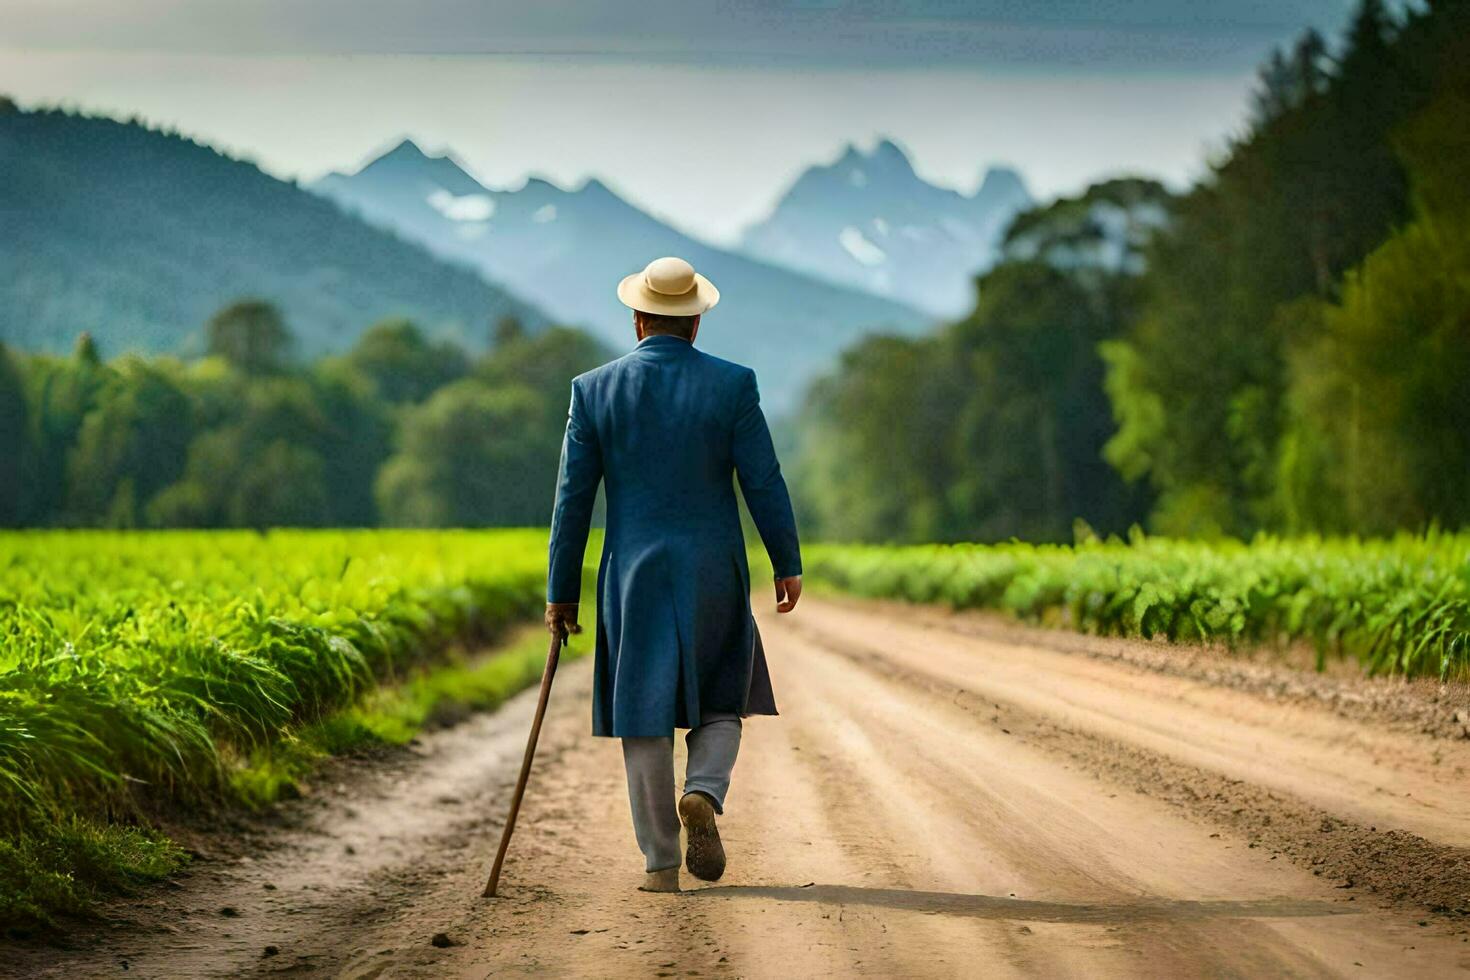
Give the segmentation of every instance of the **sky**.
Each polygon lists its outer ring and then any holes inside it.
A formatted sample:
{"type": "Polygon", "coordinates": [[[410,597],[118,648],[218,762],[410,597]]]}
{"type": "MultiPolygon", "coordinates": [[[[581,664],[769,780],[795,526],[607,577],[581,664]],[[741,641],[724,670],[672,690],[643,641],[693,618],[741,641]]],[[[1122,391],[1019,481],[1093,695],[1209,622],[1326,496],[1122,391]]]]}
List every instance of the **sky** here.
{"type": "Polygon", "coordinates": [[[490,187],[515,187],[534,174],[572,187],[595,175],[631,200],[699,237],[727,243],[766,213],[801,169],[887,135],[907,149],[922,177],[969,192],[992,163],[1016,166],[1039,198],[1078,192],[1094,179],[1126,173],[1152,175],[1180,186],[1196,176],[1244,120],[1255,66],[1275,44],[1288,43],[1309,25],[1335,36],[1351,10],[1351,0],[804,0],[651,0],[623,3],[556,0],[0,0],[0,91],[27,105],[58,104],[166,125],[253,161],[275,175],[308,181],[330,170],[350,170],[407,135],[429,150],[451,151],[490,187]]]}

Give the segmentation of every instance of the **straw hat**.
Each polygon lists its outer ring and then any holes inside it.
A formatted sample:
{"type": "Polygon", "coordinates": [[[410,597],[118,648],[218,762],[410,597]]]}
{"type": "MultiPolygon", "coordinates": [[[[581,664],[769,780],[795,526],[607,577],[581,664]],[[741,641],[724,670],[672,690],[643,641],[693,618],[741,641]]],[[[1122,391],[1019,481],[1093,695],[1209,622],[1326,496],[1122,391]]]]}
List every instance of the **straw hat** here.
{"type": "Polygon", "coordinates": [[[650,262],[642,271],[626,277],[618,285],[617,296],[623,304],[635,310],[655,314],[674,316],[686,316],[700,314],[714,307],[720,299],[718,290],[704,276],[697,274],[690,263],[678,257],[663,257],[650,262]]]}

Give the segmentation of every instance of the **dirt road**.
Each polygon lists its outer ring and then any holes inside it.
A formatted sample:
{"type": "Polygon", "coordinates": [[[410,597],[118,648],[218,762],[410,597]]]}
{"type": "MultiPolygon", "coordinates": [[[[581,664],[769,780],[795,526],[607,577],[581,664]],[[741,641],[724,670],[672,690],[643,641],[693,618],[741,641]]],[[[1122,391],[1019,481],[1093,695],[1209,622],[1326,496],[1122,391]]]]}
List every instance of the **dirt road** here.
{"type": "Polygon", "coordinates": [[[251,856],[202,863],[180,887],[133,906],[129,922],[78,940],[87,950],[23,950],[9,965],[51,976],[226,976],[477,977],[508,974],[600,976],[1446,976],[1470,971],[1470,742],[1411,720],[1442,711],[1444,695],[1380,713],[1381,686],[1305,678],[1203,655],[1165,656],[1144,644],[1101,644],[929,612],[809,600],[794,617],[761,617],[782,718],[750,721],[722,829],[731,860],[725,881],[672,896],[635,892],[642,869],[631,834],[617,743],[588,737],[589,662],[564,667],[499,901],[478,899],[532,704],[524,695],[499,712],[423,738],[409,757],[363,772],[288,809],[291,826],[270,832],[251,856]]]}

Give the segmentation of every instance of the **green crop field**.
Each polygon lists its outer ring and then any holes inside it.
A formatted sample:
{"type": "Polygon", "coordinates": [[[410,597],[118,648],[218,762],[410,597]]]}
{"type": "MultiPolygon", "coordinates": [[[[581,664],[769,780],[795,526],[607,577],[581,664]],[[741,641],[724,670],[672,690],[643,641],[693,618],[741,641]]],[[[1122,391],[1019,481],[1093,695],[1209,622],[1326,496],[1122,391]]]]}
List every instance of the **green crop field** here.
{"type": "Polygon", "coordinates": [[[1320,662],[1331,656],[1354,657],[1368,673],[1464,679],[1470,672],[1470,534],[1435,534],[1381,540],[1260,538],[1250,543],[1181,541],[1138,537],[1133,542],[1093,542],[1073,547],[1023,544],[887,547],[822,545],[806,550],[806,571],[813,584],[864,596],[1000,610],[1021,618],[1100,634],[1248,644],[1311,642],[1320,662]]]}
{"type": "MultiPolygon", "coordinates": [[[[538,677],[545,644],[538,634],[489,659],[467,656],[514,625],[539,619],[545,576],[545,531],[18,532],[0,539],[0,923],[42,921],[174,870],[185,858],[159,827],[217,806],[260,806],[292,791],[322,757],[368,743],[405,742],[444,705],[487,708],[538,677]]],[[[807,548],[807,577],[814,589],[1006,611],[1020,618],[1105,634],[1256,644],[1309,641],[1326,657],[1353,656],[1369,672],[1459,678],[1470,675],[1470,533],[1373,540],[1307,539],[1206,543],[1142,538],[1065,547],[1020,544],[894,547],[818,545],[807,548]]]]}
{"type": "Polygon", "coordinates": [[[167,872],[180,862],[179,850],[154,830],[157,815],[229,803],[259,804],[281,795],[322,755],[368,741],[404,741],[442,700],[484,707],[537,678],[546,645],[540,638],[483,665],[462,655],[517,622],[538,619],[544,593],[546,532],[517,530],[488,532],[43,532],[0,535],[0,920],[23,921],[85,906],[96,894],[167,872]]]}

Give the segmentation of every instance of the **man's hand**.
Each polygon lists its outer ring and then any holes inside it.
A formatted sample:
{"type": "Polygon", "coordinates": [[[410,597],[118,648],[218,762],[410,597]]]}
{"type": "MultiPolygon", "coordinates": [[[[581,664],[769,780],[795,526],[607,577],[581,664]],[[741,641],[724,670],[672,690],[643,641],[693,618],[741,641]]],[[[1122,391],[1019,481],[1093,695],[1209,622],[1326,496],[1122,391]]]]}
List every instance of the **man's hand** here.
{"type": "Polygon", "coordinates": [[[565,641],[569,634],[581,633],[582,629],[578,622],[578,603],[548,603],[546,607],[545,622],[550,634],[558,637],[565,641]]]}
{"type": "Polygon", "coordinates": [[[776,578],[775,587],[778,613],[787,613],[793,610],[796,606],[802,590],[802,584],[801,575],[784,578],[776,578]]]}

